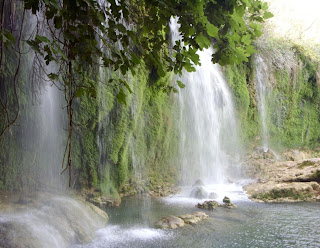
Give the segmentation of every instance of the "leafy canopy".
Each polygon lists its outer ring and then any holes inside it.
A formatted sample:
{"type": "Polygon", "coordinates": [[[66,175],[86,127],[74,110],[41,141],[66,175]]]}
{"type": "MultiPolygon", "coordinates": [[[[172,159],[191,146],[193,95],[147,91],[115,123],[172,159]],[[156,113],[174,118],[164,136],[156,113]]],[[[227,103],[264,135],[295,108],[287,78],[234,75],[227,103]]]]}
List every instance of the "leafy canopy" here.
{"type": "MultiPolygon", "coordinates": [[[[268,5],[260,0],[142,0],[135,0],[129,1],[117,0],[24,0],[25,8],[31,9],[33,14],[43,13],[44,21],[49,27],[46,32],[38,32],[28,43],[45,61],[48,66],[52,62],[58,63],[60,69],[55,73],[48,73],[49,78],[53,80],[60,80],[66,84],[70,84],[70,63],[77,75],[81,75],[87,66],[93,66],[97,64],[120,71],[124,75],[129,71],[135,75],[135,67],[143,61],[155,67],[159,76],[164,76],[166,71],[173,71],[181,74],[182,70],[194,71],[194,65],[200,64],[199,57],[196,52],[212,45],[216,51],[212,56],[213,63],[218,63],[222,65],[247,61],[249,56],[256,51],[251,43],[257,37],[261,35],[261,23],[267,18],[273,17],[271,13],[267,11],[268,5]],[[167,46],[169,32],[168,23],[172,16],[179,16],[180,31],[183,41],[177,41],[171,54],[163,53],[163,49],[167,46]]],[[[93,95],[93,88],[83,88],[79,79],[75,80],[76,89],[71,93],[77,97],[85,93],[93,95]]],[[[116,81],[130,92],[130,86],[123,80],[116,81]]],[[[120,88],[118,99],[124,102],[125,93],[120,88]]]]}

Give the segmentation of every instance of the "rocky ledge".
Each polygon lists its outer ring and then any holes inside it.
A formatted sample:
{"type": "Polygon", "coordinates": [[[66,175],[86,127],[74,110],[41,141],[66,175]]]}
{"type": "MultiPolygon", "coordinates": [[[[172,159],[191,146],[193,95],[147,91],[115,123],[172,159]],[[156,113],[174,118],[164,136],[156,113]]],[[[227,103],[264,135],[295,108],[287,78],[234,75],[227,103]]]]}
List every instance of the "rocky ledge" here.
{"type": "Polygon", "coordinates": [[[320,200],[320,158],[313,158],[311,159],[307,159],[296,161],[292,161],[268,163],[260,163],[259,174],[257,181],[258,182],[248,185],[244,188],[247,192],[249,198],[255,201],[266,202],[285,202],[308,201],[313,201],[320,200]]]}
{"type": "Polygon", "coordinates": [[[204,212],[196,212],[192,214],[188,214],[177,216],[170,216],[164,217],[157,222],[155,223],[155,227],[161,229],[174,229],[182,227],[186,224],[195,224],[199,222],[208,218],[208,214],[207,216],[204,212]]]}

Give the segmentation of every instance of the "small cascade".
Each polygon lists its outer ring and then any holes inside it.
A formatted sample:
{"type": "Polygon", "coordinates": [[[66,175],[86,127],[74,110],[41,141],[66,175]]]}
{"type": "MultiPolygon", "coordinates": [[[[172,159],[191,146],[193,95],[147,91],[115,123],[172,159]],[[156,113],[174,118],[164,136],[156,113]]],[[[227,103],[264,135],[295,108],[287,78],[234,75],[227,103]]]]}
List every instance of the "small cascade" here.
{"type": "Polygon", "coordinates": [[[264,150],[267,151],[269,146],[268,141],[268,135],[267,120],[266,99],[267,101],[268,89],[267,85],[268,83],[268,68],[266,64],[260,55],[256,55],[256,88],[257,96],[258,108],[260,115],[261,126],[262,144],[261,144],[264,150]]]}
{"type": "Polygon", "coordinates": [[[82,242],[89,242],[94,236],[95,229],[104,227],[107,222],[108,218],[106,213],[94,206],[89,204],[82,200],[77,200],[72,197],[65,195],[58,195],[46,193],[37,193],[36,197],[25,195],[19,197],[18,195],[8,196],[2,204],[0,215],[0,247],[37,247],[60,248],[70,247],[71,244],[82,242]]]}
{"type": "Polygon", "coordinates": [[[39,166],[44,169],[43,174],[40,179],[47,186],[62,189],[67,186],[67,178],[65,174],[61,175],[62,155],[64,150],[65,142],[64,120],[63,117],[65,112],[62,108],[62,92],[54,85],[47,84],[42,87],[40,98],[39,114],[40,126],[39,133],[40,131],[39,154],[39,166]]]}
{"type": "MultiPolygon", "coordinates": [[[[214,50],[212,48],[198,52],[202,64],[196,67],[196,72],[190,73],[184,72],[180,80],[187,86],[179,92],[180,116],[179,127],[181,134],[182,185],[192,185],[198,177],[208,184],[216,183],[225,183],[227,178],[227,170],[234,165],[233,161],[239,154],[240,150],[240,143],[238,137],[236,116],[232,101],[232,97],[226,82],[219,66],[211,63],[211,57],[214,50]]],[[[178,25],[176,20],[171,19],[171,23],[172,37],[173,41],[179,39],[178,25]]]]}

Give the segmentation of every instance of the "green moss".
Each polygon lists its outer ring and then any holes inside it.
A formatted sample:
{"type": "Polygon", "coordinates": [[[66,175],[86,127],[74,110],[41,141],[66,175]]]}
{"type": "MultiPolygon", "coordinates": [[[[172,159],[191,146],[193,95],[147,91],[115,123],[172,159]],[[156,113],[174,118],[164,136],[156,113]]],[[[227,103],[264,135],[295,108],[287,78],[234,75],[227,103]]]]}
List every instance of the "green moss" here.
{"type": "Polygon", "coordinates": [[[252,197],[261,200],[275,200],[283,198],[287,198],[295,200],[301,200],[303,201],[309,199],[313,197],[313,194],[309,192],[299,192],[294,189],[290,188],[291,189],[274,189],[267,193],[253,195],[255,196],[252,197]]]}
{"type": "Polygon", "coordinates": [[[315,162],[308,160],[307,160],[303,161],[303,162],[298,164],[298,168],[302,168],[310,166],[314,166],[315,164],[315,162]]]}

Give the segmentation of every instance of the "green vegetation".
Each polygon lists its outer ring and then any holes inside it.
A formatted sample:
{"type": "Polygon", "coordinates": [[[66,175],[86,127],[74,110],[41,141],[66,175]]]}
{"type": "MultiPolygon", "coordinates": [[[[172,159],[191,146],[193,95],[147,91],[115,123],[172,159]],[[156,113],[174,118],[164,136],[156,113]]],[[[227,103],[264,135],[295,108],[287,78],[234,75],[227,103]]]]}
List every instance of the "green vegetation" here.
{"type": "Polygon", "coordinates": [[[314,166],[315,164],[315,162],[308,160],[307,160],[303,161],[303,162],[298,164],[298,168],[302,168],[310,166],[314,166]]]}
{"type": "Polygon", "coordinates": [[[313,194],[309,192],[299,192],[294,189],[290,188],[288,189],[274,189],[267,193],[265,193],[253,195],[253,198],[265,201],[273,200],[277,200],[283,198],[287,198],[295,200],[301,200],[303,201],[309,199],[313,197],[313,194]]]}
{"type": "MultiPolygon", "coordinates": [[[[268,130],[268,140],[271,147],[280,150],[285,148],[302,147],[314,147],[319,146],[320,142],[320,122],[319,116],[320,112],[319,105],[320,100],[318,74],[319,59],[316,55],[316,50],[312,53],[304,46],[298,45],[280,40],[269,39],[268,41],[264,40],[259,40],[256,46],[264,60],[268,69],[268,74],[265,79],[267,87],[266,102],[266,123],[268,130]]],[[[256,82],[255,75],[256,71],[254,59],[241,65],[235,65],[227,66],[225,70],[227,79],[235,97],[236,107],[238,111],[241,127],[241,134],[244,140],[249,144],[259,145],[261,130],[261,126],[255,87],[256,82]]]]}

